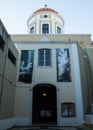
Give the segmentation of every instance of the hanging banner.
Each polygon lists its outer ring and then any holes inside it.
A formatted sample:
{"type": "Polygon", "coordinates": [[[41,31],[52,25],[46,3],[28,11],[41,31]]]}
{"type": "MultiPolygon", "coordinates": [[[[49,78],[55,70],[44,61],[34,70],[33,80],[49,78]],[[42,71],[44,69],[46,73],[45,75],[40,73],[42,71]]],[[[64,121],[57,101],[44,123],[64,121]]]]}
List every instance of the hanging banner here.
{"type": "Polygon", "coordinates": [[[21,53],[20,67],[19,77],[19,81],[26,83],[32,83],[33,68],[34,58],[34,50],[22,50],[21,53]]]}
{"type": "Polygon", "coordinates": [[[57,82],[71,82],[71,73],[70,62],[69,49],[59,48],[57,48],[56,51],[57,67],[57,82]]]}

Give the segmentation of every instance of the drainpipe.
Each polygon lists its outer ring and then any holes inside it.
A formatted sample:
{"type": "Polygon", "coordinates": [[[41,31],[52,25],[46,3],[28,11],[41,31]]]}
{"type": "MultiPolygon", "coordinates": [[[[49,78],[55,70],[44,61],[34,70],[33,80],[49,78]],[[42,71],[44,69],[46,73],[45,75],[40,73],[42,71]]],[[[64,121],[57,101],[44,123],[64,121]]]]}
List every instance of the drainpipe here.
{"type": "MultiPolygon", "coordinates": [[[[89,75],[89,71],[88,66],[89,68],[88,64],[88,60],[87,51],[85,47],[84,48],[84,57],[83,55],[84,58],[86,71],[86,78],[87,88],[89,100],[89,104],[91,108],[91,95],[90,84],[89,75]]],[[[91,109],[90,107],[90,111],[93,113],[91,110],[91,109]]]]}

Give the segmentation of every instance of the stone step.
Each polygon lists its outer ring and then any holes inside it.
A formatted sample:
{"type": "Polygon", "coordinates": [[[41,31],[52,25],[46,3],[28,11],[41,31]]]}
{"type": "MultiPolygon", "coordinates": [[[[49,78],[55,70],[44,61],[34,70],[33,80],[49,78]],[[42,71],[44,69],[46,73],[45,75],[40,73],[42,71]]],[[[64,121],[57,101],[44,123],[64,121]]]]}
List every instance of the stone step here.
{"type": "Polygon", "coordinates": [[[77,130],[77,128],[73,127],[55,127],[43,126],[39,127],[41,126],[34,126],[30,127],[16,127],[9,129],[6,130],[77,130]]]}

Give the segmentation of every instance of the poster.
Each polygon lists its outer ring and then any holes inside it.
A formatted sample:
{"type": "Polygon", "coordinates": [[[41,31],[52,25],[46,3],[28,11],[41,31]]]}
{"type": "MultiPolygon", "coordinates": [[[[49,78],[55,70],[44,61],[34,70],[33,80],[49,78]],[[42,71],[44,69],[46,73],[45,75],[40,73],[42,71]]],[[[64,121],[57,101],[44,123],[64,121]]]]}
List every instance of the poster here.
{"type": "Polygon", "coordinates": [[[22,50],[21,53],[20,66],[19,77],[19,81],[26,83],[31,83],[32,81],[33,68],[34,58],[34,50],[22,50]]]}
{"type": "Polygon", "coordinates": [[[56,51],[57,67],[57,82],[71,82],[71,73],[70,62],[69,49],[59,48],[57,48],[56,51]]]}

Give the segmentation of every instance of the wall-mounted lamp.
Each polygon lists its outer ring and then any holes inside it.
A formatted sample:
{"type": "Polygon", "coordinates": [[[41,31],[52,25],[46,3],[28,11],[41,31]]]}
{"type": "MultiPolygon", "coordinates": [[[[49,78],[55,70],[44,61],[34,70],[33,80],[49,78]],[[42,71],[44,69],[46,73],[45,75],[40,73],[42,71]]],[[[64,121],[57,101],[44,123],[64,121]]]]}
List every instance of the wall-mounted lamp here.
{"type": "Polygon", "coordinates": [[[43,95],[44,97],[47,96],[46,92],[44,92],[43,95]]]}

